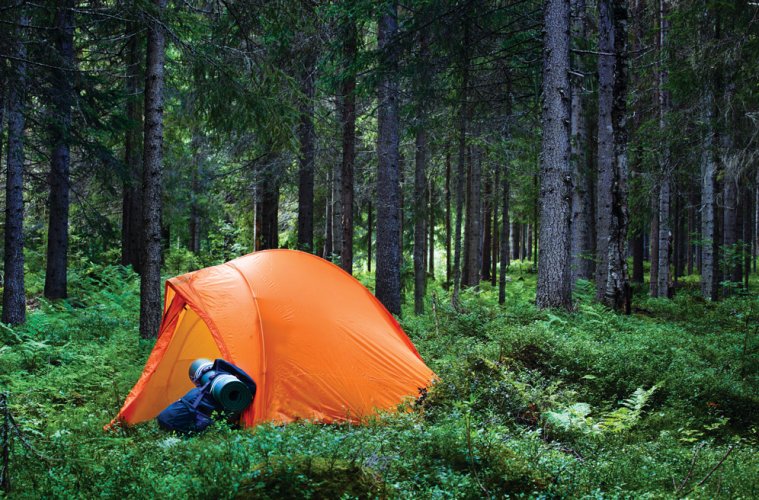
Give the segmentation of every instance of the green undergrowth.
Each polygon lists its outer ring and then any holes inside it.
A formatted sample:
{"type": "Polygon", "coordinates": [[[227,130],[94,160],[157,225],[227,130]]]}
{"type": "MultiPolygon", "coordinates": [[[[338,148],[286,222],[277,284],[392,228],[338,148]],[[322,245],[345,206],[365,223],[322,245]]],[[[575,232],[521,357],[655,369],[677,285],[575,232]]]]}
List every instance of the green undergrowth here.
{"type": "MultiPolygon", "coordinates": [[[[478,291],[464,291],[458,312],[451,307],[448,292],[432,281],[423,316],[414,317],[409,303],[401,323],[439,380],[422,397],[405,405],[400,412],[378,416],[362,426],[301,423],[284,426],[262,425],[246,432],[219,426],[200,436],[184,438],[161,432],[153,423],[103,432],[139,375],[152,345],[138,336],[139,280],[128,269],[87,264],[71,270],[71,299],[50,303],[39,297],[42,276],[30,272],[31,308],[27,324],[19,328],[0,327],[0,391],[8,393],[11,411],[25,441],[15,438],[10,459],[11,497],[248,498],[480,498],[487,497],[662,498],[759,498],[758,426],[759,402],[759,298],[739,294],[715,304],[697,298],[697,282],[685,280],[673,301],[635,295],[633,315],[622,317],[595,303],[591,284],[581,282],[575,292],[576,312],[540,311],[533,306],[535,278],[531,265],[516,266],[508,277],[506,306],[497,305],[497,291],[485,283],[478,291]]],[[[359,277],[371,285],[371,276],[359,277]]]]}

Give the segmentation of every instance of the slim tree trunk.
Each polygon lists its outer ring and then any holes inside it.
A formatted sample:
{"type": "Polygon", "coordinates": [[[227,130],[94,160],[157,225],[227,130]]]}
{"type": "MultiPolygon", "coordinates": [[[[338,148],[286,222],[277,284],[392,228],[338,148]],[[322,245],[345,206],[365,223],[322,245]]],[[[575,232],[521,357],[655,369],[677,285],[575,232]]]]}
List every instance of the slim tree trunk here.
{"type": "Polygon", "coordinates": [[[500,165],[496,163],[495,167],[494,178],[492,188],[492,248],[485,251],[491,252],[491,268],[490,272],[491,280],[491,286],[495,287],[497,284],[497,265],[499,258],[499,240],[498,217],[498,209],[500,178],[500,165]]]}
{"type": "Polygon", "coordinates": [[[599,51],[603,54],[598,57],[599,92],[598,105],[598,151],[597,156],[598,166],[596,232],[596,291],[598,301],[604,301],[607,281],[610,228],[612,212],[612,190],[614,179],[614,134],[612,116],[612,110],[614,102],[614,50],[615,36],[613,24],[612,0],[598,0],[599,16],[598,26],[599,36],[599,51]]]}
{"type": "Polygon", "coordinates": [[[424,300],[426,281],[426,277],[424,265],[426,230],[425,218],[427,193],[426,189],[427,137],[424,122],[424,110],[420,109],[417,116],[415,168],[414,197],[414,245],[413,254],[415,283],[414,294],[415,314],[422,314],[424,310],[424,300]]]}
{"type": "Polygon", "coordinates": [[[355,21],[351,19],[346,22],[344,29],[343,52],[346,66],[344,70],[347,74],[342,83],[342,112],[343,134],[342,179],[341,196],[343,209],[342,232],[341,267],[351,275],[353,267],[354,183],[356,102],[355,97],[356,78],[351,69],[357,53],[357,32],[355,21]]]}
{"type": "Polygon", "coordinates": [[[483,231],[481,263],[480,275],[482,280],[490,281],[492,246],[492,207],[491,203],[492,191],[492,182],[488,176],[484,186],[482,215],[483,225],[483,231]]]}
{"type": "Polygon", "coordinates": [[[466,228],[464,243],[466,247],[465,254],[465,272],[462,278],[462,286],[475,287],[479,285],[480,279],[481,264],[482,228],[481,164],[479,150],[470,152],[470,173],[468,185],[466,228]]]}
{"type": "MultiPolygon", "coordinates": [[[[573,177],[571,239],[572,271],[572,284],[578,279],[593,279],[593,259],[594,243],[592,237],[592,183],[586,147],[588,142],[588,132],[586,114],[586,101],[582,79],[578,78],[576,84],[572,85],[571,104],[571,153],[573,177]]],[[[571,0],[571,6],[573,13],[571,29],[574,44],[583,44],[587,35],[586,4],[585,0],[571,0]]],[[[584,69],[584,56],[577,54],[574,61],[574,69],[581,73],[584,69]]]]}
{"type": "Polygon", "coordinates": [[[59,3],[56,11],[54,36],[57,59],[57,68],[53,70],[54,82],[52,93],[53,123],[51,128],[53,143],[51,157],[48,240],[44,296],[50,299],[66,298],[67,294],[67,283],[69,204],[70,136],[72,96],[71,83],[73,79],[71,73],[74,68],[74,49],[73,42],[74,22],[73,9],[75,2],[70,0],[59,3]]]}
{"type": "Polygon", "coordinates": [[[429,238],[427,247],[428,251],[427,265],[429,277],[434,280],[435,276],[435,267],[434,263],[435,255],[435,204],[437,201],[434,178],[431,172],[428,181],[428,222],[429,238]]]}
{"type": "Polygon", "coordinates": [[[15,38],[12,49],[14,58],[11,62],[11,71],[8,78],[8,133],[6,191],[4,254],[4,277],[2,323],[16,325],[24,323],[26,318],[26,306],[24,264],[24,246],[23,223],[24,213],[23,190],[25,109],[25,97],[27,74],[26,61],[27,55],[25,39],[31,21],[23,8],[16,29],[15,38]]]}
{"type": "Polygon", "coordinates": [[[327,260],[331,260],[333,253],[333,243],[334,239],[332,234],[333,228],[333,211],[334,205],[332,201],[332,195],[334,191],[332,188],[333,182],[333,171],[330,169],[327,174],[327,185],[330,189],[326,196],[325,205],[325,214],[324,237],[322,257],[327,260]]]}
{"type": "Polygon", "coordinates": [[[521,223],[513,222],[511,227],[512,251],[512,260],[521,260],[520,250],[521,244],[521,223]]]}
{"type": "Polygon", "coordinates": [[[627,186],[628,167],[627,162],[627,128],[626,124],[627,76],[627,21],[628,17],[627,0],[613,0],[614,50],[615,56],[613,94],[613,104],[611,116],[614,134],[613,139],[613,148],[614,158],[611,191],[611,216],[609,222],[609,231],[607,267],[607,279],[604,289],[604,303],[618,310],[623,310],[629,315],[631,311],[631,297],[627,269],[627,227],[628,223],[627,186]]]}
{"type": "Polygon", "coordinates": [[[714,142],[713,111],[714,104],[712,91],[707,88],[704,94],[704,102],[702,107],[706,129],[702,150],[701,165],[701,239],[702,243],[701,254],[701,290],[704,297],[710,300],[718,300],[718,244],[717,221],[717,171],[715,159],[714,142]]]}
{"type": "Polygon", "coordinates": [[[376,286],[375,293],[378,298],[390,312],[397,315],[401,315],[401,293],[400,270],[401,263],[400,240],[401,220],[400,199],[399,134],[399,97],[398,68],[399,48],[395,39],[398,30],[397,11],[397,4],[393,2],[383,7],[378,26],[378,46],[382,54],[383,69],[378,88],[378,162],[377,185],[377,241],[376,286]]]}
{"type": "Polygon", "coordinates": [[[372,233],[374,225],[373,214],[373,205],[370,199],[368,203],[367,214],[367,272],[371,273],[372,265],[372,233]]]}
{"type": "Polygon", "coordinates": [[[469,20],[466,16],[463,21],[463,40],[460,55],[461,86],[459,90],[459,102],[460,106],[459,115],[457,176],[456,177],[456,215],[454,241],[454,288],[452,296],[452,304],[457,309],[459,304],[459,294],[462,283],[461,256],[461,234],[463,218],[463,211],[465,180],[465,174],[467,142],[468,98],[469,72],[469,20]]]}
{"type": "Polygon", "coordinates": [[[569,27],[570,17],[569,0],[544,0],[543,100],[542,125],[543,131],[540,166],[540,244],[538,258],[538,278],[535,304],[540,308],[561,307],[568,309],[572,308],[570,237],[571,205],[570,118],[569,50],[570,46],[569,27]]]}
{"type": "Polygon", "coordinates": [[[670,296],[670,264],[672,235],[670,228],[670,206],[672,174],[669,153],[669,144],[665,134],[670,105],[669,100],[669,93],[667,89],[668,71],[665,65],[665,53],[668,43],[668,22],[667,17],[668,9],[667,0],[659,0],[659,66],[658,71],[659,123],[660,135],[663,139],[660,146],[660,170],[661,174],[659,200],[659,230],[657,296],[666,298],[670,296]]]}
{"type": "Polygon", "coordinates": [[[745,187],[742,189],[743,195],[742,197],[743,201],[742,206],[743,210],[742,217],[742,223],[743,233],[742,238],[741,253],[743,257],[742,267],[743,272],[742,277],[744,282],[742,287],[748,291],[749,283],[749,276],[751,272],[751,255],[752,233],[752,195],[750,188],[745,187]]]}
{"type": "MultiPolygon", "coordinates": [[[[163,165],[163,134],[165,35],[163,27],[158,21],[151,21],[148,26],[148,42],[145,87],[145,104],[143,179],[142,187],[143,197],[143,232],[144,248],[143,271],[141,278],[140,335],[144,338],[152,338],[156,336],[160,325],[162,309],[161,304],[161,284],[160,269],[162,257],[161,236],[162,175],[163,165]]],[[[160,20],[166,7],[167,0],[152,0],[157,12],[160,20]]]]}
{"type": "Polygon", "coordinates": [[[297,244],[299,249],[308,252],[314,252],[313,235],[314,205],[314,178],[315,144],[314,113],[315,91],[316,56],[310,49],[307,53],[301,77],[301,87],[303,94],[303,100],[300,105],[300,120],[298,128],[298,135],[300,151],[299,158],[297,244]]]}
{"type": "Polygon", "coordinates": [[[191,145],[194,157],[191,185],[191,195],[189,225],[189,250],[196,254],[200,252],[200,242],[201,216],[200,199],[203,194],[201,187],[203,174],[203,164],[205,153],[203,146],[203,139],[200,131],[196,128],[193,132],[193,136],[191,145]]]}
{"type": "Polygon", "coordinates": [[[452,262],[451,241],[452,237],[451,216],[451,165],[450,144],[446,142],[445,159],[446,172],[445,187],[445,193],[446,215],[445,223],[446,239],[446,286],[450,286],[452,275],[452,262]]]}
{"type": "Polygon", "coordinates": [[[506,274],[509,264],[509,206],[509,202],[510,194],[508,176],[508,161],[504,165],[504,169],[502,181],[502,201],[501,205],[502,215],[502,223],[500,247],[500,265],[499,288],[499,304],[505,304],[505,296],[506,274]]]}
{"type": "Polygon", "coordinates": [[[125,266],[131,266],[138,273],[142,272],[141,262],[143,257],[142,196],[142,143],[140,133],[143,127],[142,104],[139,99],[140,89],[141,59],[141,45],[142,38],[137,23],[128,21],[126,29],[127,42],[126,85],[127,100],[126,105],[126,115],[129,125],[125,133],[125,145],[124,143],[126,173],[123,184],[121,245],[122,243],[121,263],[125,266]]]}

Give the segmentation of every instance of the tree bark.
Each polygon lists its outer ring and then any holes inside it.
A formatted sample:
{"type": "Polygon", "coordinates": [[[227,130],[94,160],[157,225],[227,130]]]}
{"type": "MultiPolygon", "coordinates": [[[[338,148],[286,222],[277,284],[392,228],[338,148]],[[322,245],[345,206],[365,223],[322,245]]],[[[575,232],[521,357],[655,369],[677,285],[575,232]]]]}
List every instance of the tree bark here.
{"type": "Polygon", "coordinates": [[[665,52],[668,42],[667,0],[659,0],[659,51],[658,86],[659,108],[659,128],[661,137],[659,165],[661,177],[660,181],[659,204],[659,226],[657,297],[669,298],[670,294],[670,264],[672,235],[670,228],[670,204],[672,176],[668,140],[665,136],[670,105],[667,87],[668,77],[668,71],[665,65],[665,52]]]}
{"type": "Polygon", "coordinates": [[[540,167],[540,244],[538,258],[538,278],[536,296],[536,303],[539,308],[560,307],[568,309],[572,308],[570,237],[571,205],[570,118],[569,50],[570,46],[569,27],[570,17],[569,0],[544,0],[543,96],[542,127],[543,131],[540,167]]]}
{"type": "Polygon", "coordinates": [[[382,8],[378,29],[378,46],[382,54],[383,68],[378,87],[378,161],[377,184],[377,257],[375,276],[376,280],[375,295],[392,314],[401,315],[401,293],[400,270],[401,263],[400,240],[401,220],[400,199],[399,136],[399,99],[398,68],[399,48],[395,39],[398,30],[397,11],[397,4],[393,2],[382,8]]]}
{"type": "Polygon", "coordinates": [[[599,16],[598,26],[599,36],[599,45],[598,70],[599,86],[598,95],[598,171],[596,217],[596,292],[598,301],[604,301],[607,281],[610,229],[610,222],[612,214],[612,191],[614,180],[614,133],[612,117],[612,110],[614,103],[614,52],[615,36],[613,24],[612,0],[598,0],[599,16]]]}
{"type": "Polygon", "coordinates": [[[628,223],[627,186],[628,167],[627,162],[627,128],[626,124],[627,78],[627,23],[628,17],[627,0],[613,0],[614,47],[615,59],[614,68],[613,105],[611,114],[613,130],[613,148],[614,158],[611,191],[611,211],[609,223],[608,257],[607,280],[604,287],[604,303],[618,310],[623,310],[629,315],[631,311],[631,296],[627,270],[627,227],[628,223]]]}
{"type": "Polygon", "coordinates": [[[138,97],[140,93],[141,53],[141,35],[136,22],[127,22],[126,35],[129,40],[127,44],[126,85],[127,100],[126,105],[126,115],[129,125],[125,133],[125,144],[124,142],[126,172],[123,184],[121,247],[121,265],[130,266],[138,273],[142,273],[143,241],[142,212],[142,147],[140,133],[143,127],[142,106],[138,97]]]}
{"type": "MultiPolygon", "coordinates": [[[[510,194],[508,176],[508,161],[504,165],[504,169],[502,181],[502,201],[501,205],[502,217],[502,226],[500,238],[500,265],[499,288],[499,304],[505,304],[506,272],[510,263],[509,258],[510,247],[509,249],[509,202],[510,194]]],[[[508,98],[510,103],[510,95],[508,98]]]]}
{"type": "Polygon", "coordinates": [[[367,214],[367,272],[371,273],[372,265],[372,233],[374,225],[373,214],[373,205],[370,199],[368,203],[367,214]]]}
{"type": "Polygon", "coordinates": [[[426,230],[426,219],[427,183],[426,174],[427,152],[427,140],[424,110],[419,108],[417,117],[415,170],[414,195],[414,247],[413,254],[415,283],[414,294],[414,304],[415,314],[422,314],[424,310],[424,299],[426,283],[426,275],[424,266],[426,230]]]}
{"type": "Polygon", "coordinates": [[[446,287],[450,286],[452,277],[452,265],[451,242],[452,237],[451,232],[452,231],[451,222],[451,166],[450,143],[446,143],[445,154],[445,165],[446,169],[445,188],[446,220],[445,218],[446,244],[446,287]]]}
{"type": "Polygon", "coordinates": [[[23,8],[19,17],[12,49],[14,58],[11,62],[11,71],[8,78],[8,131],[5,222],[4,252],[4,280],[2,322],[11,325],[24,324],[26,317],[26,297],[25,293],[23,220],[24,216],[23,187],[25,108],[27,77],[26,59],[27,55],[25,39],[31,21],[23,8]]]}
{"type": "Polygon", "coordinates": [[[514,222],[511,224],[512,254],[512,260],[521,260],[521,232],[520,230],[522,225],[518,222],[514,222]]]}
{"type": "Polygon", "coordinates": [[[715,161],[713,115],[714,102],[712,90],[707,88],[704,93],[704,99],[702,110],[706,127],[702,149],[701,164],[701,239],[702,243],[701,252],[701,290],[704,297],[710,300],[718,300],[718,245],[717,220],[717,170],[715,161]]]}
{"type": "Polygon", "coordinates": [[[356,79],[352,66],[357,54],[357,32],[355,21],[351,19],[346,22],[344,29],[343,55],[346,66],[342,69],[347,72],[342,82],[342,104],[343,142],[341,199],[343,208],[342,231],[341,267],[351,275],[353,267],[354,195],[355,134],[356,108],[356,99],[355,95],[356,79]]]}
{"type": "Polygon", "coordinates": [[[435,280],[435,267],[434,263],[435,257],[435,205],[437,201],[435,186],[435,180],[431,172],[428,181],[428,222],[429,238],[427,247],[428,251],[427,264],[429,278],[435,280]]]}
{"type": "Polygon", "coordinates": [[[456,183],[456,212],[454,240],[454,258],[452,306],[458,309],[460,288],[462,284],[461,253],[461,237],[463,214],[467,141],[468,99],[469,71],[469,20],[466,16],[462,22],[462,45],[460,51],[460,55],[461,86],[459,90],[459,104],[458,157],[456,183]]]}
{"type": "MultiPolygon", "coordinates": [[[[581,78],[572,86],[571,101],[571,154],[574,185],[572,195],[571,249],[572,261],[572,284],[578,279],[590,280],[593,276],[593,263],[594,243],[593,239],[592,180],[586,149],[588,142],[588,131],[586,113],[587,105],[581,78]]],[[[572,0],[571,7],[573,12],[572,35],[575,45],[584,42],[587,34],[586,0],[572,0]]],[[[585,68],[583,56],[577,54],[575,58],[574,69],[582,74],[585,68]]]]}
{"type": "Polygon", "coordinates": [[[307,53],[301,77],[301,87],[304,98],[300,104],[300,120],[298,128],[298,135],[300,152],[299,157],[298,211],[297,228],[297,244],[299,249],[308,252],[314,252],[313,233],[314,207],[314,178],[315,144],[314,114],[315,92],[316,56],[310,49],[307,53]]]}
{"type": "Polygon", "coordinates": [[[48,299],[58,299],[67,297],[68,240],[69,212],[70,133],[71,121],[71,108],[73,100],[71,83],[74,66],[74,49],[73,42],[74,22],[73,9],[75,2],[71,0],[66,0],[58,5],[55,16],[55,26],[54,35],[57,60],[56,68],[53,72],[54,82],[52,92],[53,123],[51,127],[51,134],[53,145],[51,156],[48,240],[44,294],[48,299]]]}
{"type": "MultiPolygon", "coordinates": [[[[164,75],[165,51],[165,35],[163,26],[157,21],[151,21],[148,26],[148,40],[145,87],[145,104],[143,179],[142,185],[143,201],[143,232],[144,248],[143,271],[141,277],[140,334],[143,338],[152,338],[156,336],[160,325],[162,312],[160,267],[162,259],[161,234],[163,147],[164,75]]],[[[153,0],[157,18],[161,19],[166,7],[167,0],[153,0]]]]}
{"type": "Polygon", "coordinates": [[[462,280],[462,286],[475,287],[479,285],[480,279],[482,248],[482,229],[481,163],[479,150],[472,151],[470,146],[469,174],[466,219],[466,229],[464,238],[465,250],[465,265],[462,280]]]}
{"type": "Polygon", "coordinates": [[[490,281],[491,277],[492,234],[492,182],[488,175],[484,185],[482,209],[483,230],[481,264],[480,276],[483,281],[490,281]]]}

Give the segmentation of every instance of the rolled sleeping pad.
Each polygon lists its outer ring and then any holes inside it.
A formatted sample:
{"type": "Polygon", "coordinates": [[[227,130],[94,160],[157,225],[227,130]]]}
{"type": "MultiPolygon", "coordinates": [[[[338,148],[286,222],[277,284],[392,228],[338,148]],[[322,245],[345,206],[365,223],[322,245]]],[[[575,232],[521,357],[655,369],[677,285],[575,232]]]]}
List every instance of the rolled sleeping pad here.
{"type": "Polygon", "coordinates": [[[203,384],[201,380],[202,375],[211,370],[213,366],[213,362],[211,360],[204,358],[199,358],[192,362],[189,369],[189,377],[196,386],[201,387],[203,384]]]}
{"type": "Polygon", "coordinates": [[[241,412],[252,402],[252,396],[249,387],[232,374],[219,374],[213,380],[211,384],[210,391],[215,400],[227,411],[236,412],[241,412]]]}

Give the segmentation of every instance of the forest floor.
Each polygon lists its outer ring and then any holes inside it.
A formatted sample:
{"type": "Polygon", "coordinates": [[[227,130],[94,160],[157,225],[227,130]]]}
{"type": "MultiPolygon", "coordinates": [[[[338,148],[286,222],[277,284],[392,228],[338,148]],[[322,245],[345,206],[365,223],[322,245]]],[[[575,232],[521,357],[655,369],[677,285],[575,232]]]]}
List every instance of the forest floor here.
{"type": "Polygon", "coordinates": [[[579,283],[574,313],[538,311],[533,305],[535,277],[528,266],[512,265],[505,307],[497,306],[497,292],[484,283],[480,291],[463,293],[461,312],[451,309],[447,292],[432,282],[425,315],[416,317],[406,308],[402,324],[427,363],[441,378],[423,401],[404,412],[382,416],[365,426],[308,424],[262,425],[246,432],[219,426],[198,437],[180,438],[160,431],[153,422],[108,433],[102,427],[114,416],[142,370],[153,342],[138,339],[138,278],[127,269],[92,264],[71,269],[71,299],[51,304],[40,298],[44,272],[28,276],[32,310],[26,325],[15,330],[0,326],[0,392],[8,393],[10,411],[25,440],[14,439],[10,457],[10,497],[89,497],[169,498],[292,497],[338,498],[364,497],[473,498],[501,496],[599,498],[624,497],[759,498],[759,299],[755,292],[711,304],[699,298],[697,277],[687,278],[673,300],[647,298],[642,290],[635,295],[633,316],[620,316],[593,302],[590,283],[579,283]]]}

